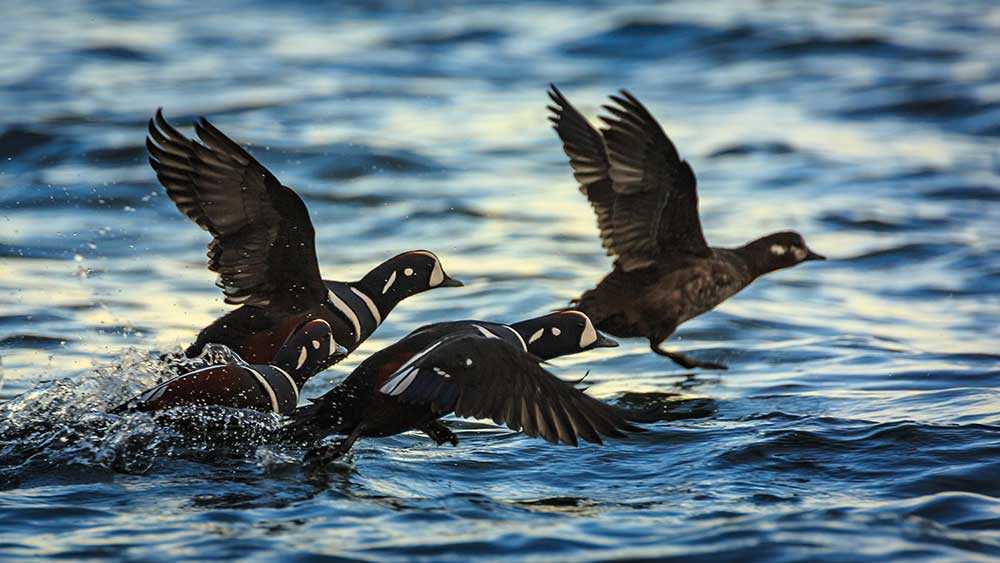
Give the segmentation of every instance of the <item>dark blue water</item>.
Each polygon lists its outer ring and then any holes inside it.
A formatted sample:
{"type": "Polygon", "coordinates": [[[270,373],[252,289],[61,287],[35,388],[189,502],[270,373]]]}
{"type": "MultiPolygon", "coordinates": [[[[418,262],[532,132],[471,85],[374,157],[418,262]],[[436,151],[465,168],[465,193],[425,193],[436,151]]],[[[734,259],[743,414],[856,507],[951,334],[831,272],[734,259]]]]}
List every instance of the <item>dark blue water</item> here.
{"type": "Polygon", "coordinates": [[[1000,61],[1000,10],[992,2],[720,2],[684,2],[623,8],[615,2],[445,3],[374,2],[350,7],[252,1],[223,3],[46,2],[4,6],[0,51],[0,345],[4,372],[0,411],[0,558],[160,560],[694,561],[988,561],[1000,556],[1000,61]],[[514,321],[563,305],[607,272],[589,207],[578,194],[556,137],[545,120],[545,87],[552,80],[589,116],[616,88],[627,87],[649,105],[698,173],[704,226],[711,243],[731,246],[771,231],[794,227],[831,260],[772,274],[710,314],[684,325],[670,345],[697,357],[731,364],[729,372],[683,372],[637,342],[556,362],[556,374],[573,379],[590,370],[590,393],[608,400],[656,403],[701,417],[655,424],[649,432],[599,447],[558,448],[475,421],[453,421],[462,444],[439,448],[417,433],[361,442],[348,463],[313,481],[299,472],[300,450],[267,442],[278,421],[266,415],[218,409],[186,414],[187,418],[104,415],[103,409],[154,383],[163,373],[155,352],[178,348],[226,308],[204,265],[207,236],[175,211],[144,162],[144,124],[157,106],[181,122],[206,114],[303,195],[317,227],[319,258],[327,278],[353,278],[404,248],[432,248],[468,288],[429,293],[406,302],[351,359],[313,380],[304,394],[317,396],[373,351],[424,323],[461,317],[514,321]]]}

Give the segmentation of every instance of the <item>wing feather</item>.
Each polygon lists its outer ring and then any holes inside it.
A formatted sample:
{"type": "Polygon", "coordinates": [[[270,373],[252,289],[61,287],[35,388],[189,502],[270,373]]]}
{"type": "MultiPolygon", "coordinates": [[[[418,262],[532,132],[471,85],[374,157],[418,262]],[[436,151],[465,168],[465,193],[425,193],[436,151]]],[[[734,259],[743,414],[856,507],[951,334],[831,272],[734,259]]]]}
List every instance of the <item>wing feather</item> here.
{"type": "Polygon", "coordinates": [[[159,109],[149,123],[149,135],[146,141],[150,164],[168,195],[181,212],[214,236],[208,247],[209,269],[219,275],[217,285],[223,289],[227,303],[266,306],[277,301],[303,308],[326,299],[326,289],[321,278],[315,252],[314,230],[304,203],[295,192],[282,184],[246,151],[202,117],[194,126],[200,143],[188,138],[170,125],[159,109]]]}
{"type": "Polygon", "coordinates": [[[433,405],[441,413],[453,412],[460,417],[487,418],[533,437],[540,437],[551,443],[578,445],[578,438],[593,443],[601,443],[600,435],[623,437],[623,431],[639,430],[626,421],[615,408],[592,397],[543,369],[538,358],[503,340],[485,337],[476,332],[445,337],[415,362],[389,377],[380,388],[380,392],[397,397],[401,402],[433,405]]]}

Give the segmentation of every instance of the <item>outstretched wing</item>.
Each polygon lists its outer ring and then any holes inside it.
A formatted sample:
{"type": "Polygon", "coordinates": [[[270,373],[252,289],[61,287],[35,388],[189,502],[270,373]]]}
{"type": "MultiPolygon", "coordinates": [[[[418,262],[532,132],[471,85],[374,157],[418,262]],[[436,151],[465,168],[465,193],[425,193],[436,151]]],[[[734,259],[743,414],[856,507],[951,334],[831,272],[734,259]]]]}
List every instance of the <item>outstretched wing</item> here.
{"type": "Polygon", "coordinates": [[[608,127],[602,130],[607,150],[613,189],[617,194],[613,209],[613,225],[615,240],[624,269],[629,270],[649,265],[660,255],[677,253],[708,257],[711,252],[702,232],[698,211],[696,178],[689,164],[681,160],[675,147],[654,118],[639,101],[626,91],[621,91],[621,96],[610,96],[616,105],[603,106],[612,116],[600,116],[608,127]]]}
{"type": "Polygon", "coordinates": [[[217,285],[223,289],[227,303],[266,306],[277,300],[297,306],[307,306],[324,301],[326,290],[321,278],[315,251],[314,230],[305,205],[295,192],[281,183],[246,151],[203,118],[194,125],[200,142],[189,139],[172,127],[158,110],[150,122],[146,145],[150,155],[149,161],[159,180],[180,211],[214,236],[209,248],[209,269],[219,274],[217,285]]]}
{"type": "Polygon", "coordinates": [[[427,404],[442,414],[452,412],[461,417],[487,418],[533,437],[541,437],[551,443],[577,444],[579,438],[592,443],[602,444],[601,436],[624,437],[623,431],[640,430],[630,424],[612,407],[588,395],[540,367],[540,360],[502,340],[478,335],[463,334],[439,340],[414,357],[386,380],[379,391],[405,402],[427,404]]]}
{"type": "Polygon", "coordinates": [[[621,254],[615,243],[613,216],[613,208],[616,195],[613,189],[610,173],[610,167],[602,135],[569,102],[554,85],[550,85],[549,96],[555,105],[547,107],[551,113],[549,119],[563,144],[563,148],[568,157],[580,190],[588,199],[595,213],[602,243],[608,255],[612,256],[621,254]]]}

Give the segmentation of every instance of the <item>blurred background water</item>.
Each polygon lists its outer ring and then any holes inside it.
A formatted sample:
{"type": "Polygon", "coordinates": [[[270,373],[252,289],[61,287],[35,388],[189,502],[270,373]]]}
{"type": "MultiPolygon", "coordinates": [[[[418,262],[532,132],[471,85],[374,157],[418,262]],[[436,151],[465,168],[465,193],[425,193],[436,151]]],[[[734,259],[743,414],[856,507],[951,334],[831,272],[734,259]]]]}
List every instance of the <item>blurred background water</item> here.
{"type": "Polygon", "coordinates": [[[1000,298],[1000,11],[994,2],[678,2],[624,6],[616,2],[369,2],[355,5],[245,1],[189,4],[166,1],[6,3],[0,47],[0,349],[4,373],[0,411],[0,553],[5,558],[177,560],[683,561],[987,561],[1000,556],[1000,298]],[[556,373],[569,379],[590,370],[590,392],[604,399],[698,406],[710,416],[657,424],[651,432],[599,447],[558,448],[477,422],[455,422],[462,444],[441,449],[417,433],[361,442],[349,464],[320,481],[303,479],[298,467],[301,451],[263,443],[278,422],[269,416],[222,410],[192,414],[212,427],[193,436],[162,416],[111,417],[103,409],[156,381],[164,368],[149,358],[188,343],[200,328],[226,310],[204,262],[206,235],[175,211],[145,162],[144,124],[158,105],[179,124],[205,114],[303,195],[316,225],[319,259],[326,278],[353,279],[400,250],[431,248],[468,287],[409,299],[353,357],[310,382],[304,396],[318,395],[370,354],[424,323],[463,317],[513,321],[556,308],[597,282],[610,267],[544,110],[551,81],[590,117],[617,88],[629,88],[658,117],[699,176],[703,222],[710,243],[734,246],[771,231],[794,228],[830,260],[772,274],[711,313],[683,326],[668,347],[731,365],[729,372],[683,372],[636,341],[557,362],[556,373]]]}

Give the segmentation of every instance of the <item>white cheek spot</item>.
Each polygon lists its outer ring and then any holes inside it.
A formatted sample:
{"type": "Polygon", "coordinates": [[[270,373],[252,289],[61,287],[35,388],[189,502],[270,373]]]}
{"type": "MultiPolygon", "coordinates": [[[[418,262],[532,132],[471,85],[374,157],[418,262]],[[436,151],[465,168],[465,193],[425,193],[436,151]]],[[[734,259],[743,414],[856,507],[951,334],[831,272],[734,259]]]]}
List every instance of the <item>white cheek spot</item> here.
{"type": "Polygon", "coordinates": [[[434,266],[430,276],[429,285],[431,287],[436,287],[443,283],[444,279],[444,274],[443,270],[439,261],[435,259],[434,266]]]}
{"type": "Polygon", "coordinates": [[[807,255],[807,251],[802,247],[793,247],[792,250],[794,256],[797,261],[802,261],[807,255]]]}
{"type": "Polygon", "coordinates": [[[411,268],[408,267],[404,269],[404,275],[408,277],[412,276],[414,274],[414,270],[411,268]]]}
{"type": "Polygon", "coordinates": [[[770,247],[770,253],[774,255],[779,256],[783,255],[788,251],[787,247],[781,245],[775,244],[770,247]]]}
{"type": "Polygon", "coordinates": [[[585,348],[597,341],[597,331],[588,317],[586,323],[586,324],[580,338],[579,345],[581,349],[585,348]]]}
{"type": "Polygon", "coordinates": [[[553,336],[558,336],[561,334],[561,330],[559,328],[555,327],[554,326],[551,330],[553,336]]]}
{"type": "Polygon", "coordinates": [[[471,358],[467,358],[465,362],[466,367],[474,365],[473,364],[473,362],[471,358]]]}
{"type": "Polygon", "coordinates": [[[320,342],[317,340],[313,340],[312,339],[311,344],[314,349],[319,349],[320,345],[320,342]]]}
{"type": "Polygon", "coordinates": [[[542,337],[544,333],[544,328],[542,328],[533,333],[530,337],[528,341],[530,345],[542,337]]]}
{"type": "Polygon", "coordinates": [[[308,355],[306,347],[303,346],[300,351],[300,353],[297,362],[296,369],[299,369],[303,366],[307,359],[308,355]]]}
{"type": "Polygon", "coordinates": [[[386,294],[387,292],[392,286],[396,280],[397,275],[396,271],[393,271],[387,281],[382,290],[382,294],[386,294]]]}

